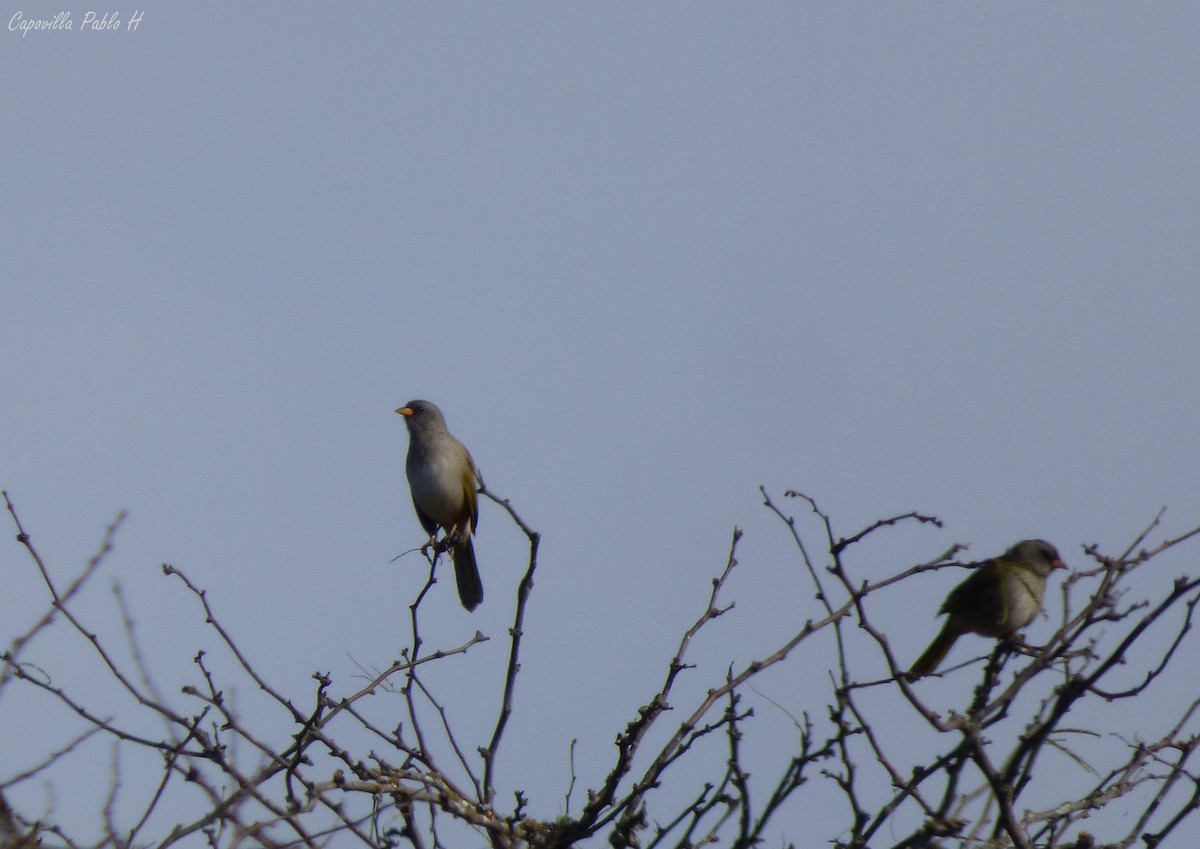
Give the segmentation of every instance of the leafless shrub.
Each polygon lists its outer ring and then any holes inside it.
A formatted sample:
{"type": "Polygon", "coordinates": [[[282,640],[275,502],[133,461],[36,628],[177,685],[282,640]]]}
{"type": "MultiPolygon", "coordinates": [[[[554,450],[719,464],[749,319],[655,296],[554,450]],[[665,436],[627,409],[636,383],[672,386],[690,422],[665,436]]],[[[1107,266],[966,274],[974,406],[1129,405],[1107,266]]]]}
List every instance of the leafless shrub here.
{"type": "Polygon", "coordinates": [[[505,501],[485,491],[526,535],[529,555],[508,634],[504,682],[493,732],[485,747],[468,751],[424,674],[489,638],[479,634],[455,647],[426,647],[419,615],[442,551],[428,551],[429,578],[410,606],[407,646],[393,665],[352,686],[321,673],[305,695],[281,692],[222,621],[205,591],[172,565],[162,571],[188,595],[233,662],[242,684],[251,683],[275,708],[270,718],[237,710],[207,656],[197,651],[191,682],[174,698],[159,692],[137,649],[124,599],[120,610],[134,649],[133,662],[121,660],[73,610],[75,595],[101,568],[123,517],[116,518],[90,562],[68,583],[42,559],[6,493],[4,499],[22,545],[48,593],[46,611],[0,655],[0,704],[38,692],[59,702],[86,722],[86,731],[70,739],[49,742],[37,763],[0,765],[0,842],[1,846],[346,846],[459,847],[470,833],[496,847],[564,847],[605,841],[616,847],[752,846],[778,840],[771,828],[786,810],[804,810],[818,792],[836,794],[846,814],[805,817],[813,824],[839,823],[830,833],[789,834],[787,845],[853,847],[1105,847],[1189,845],[1187,822],[1200,800],[1200,782],[1192,766],[1200,685],[1163,684],[1186,657],[1200,579],[1179,577],[1156,598],[1138,595],[1136,576],[1200,531],[1149,544],[1159,519],[1118,556],[1086,548],[1091,565],[1075,571],[1061,586],[1061,617],[1045,646],[1000,642],[984,660],[962,709],[943,714],[932,705],[924,682],[909,681],[878,618],[899,583],[954,564],[959,546],[897,573],[867,581],[855,575],[848,559],[862,541],[903,525],[939,524],[937,518],[911,513],[886,519],[844,538],[809,496],[786,492],[804,511],[792,517],[763,491],[766,508],[779,517],[795,545],[798,580],[811,586],[815,601],[789,639],[726,671],[689,705],[677,685],[684,676],[705,674],[690,665],[694,639],[715,620],[735,614],[727,593],[742,533],[734,529],[725,566],[673,650],[664,646],[662,682],[620,726],[606,775],[570,778],[564,815],[544,816],[519,791],[512,803],[496,799],[500,755],[518,684],[527,605],[531,602],[540,538],[505,501]],[[14,810],[7,800],[11,788],[75,759],[82,743],[108,737],[114,748],[113,789],[91,835],[68,834],[44,815],[14,810]],[[808,689],[808,704],[776,706],[794,716],[799,740],[773,775],[749,761],[746,744],[759,724],[752,705],[763,701],[750,684],[818,634],[834,649],[822,660],[829,676],[808,689]],[[51,677],[28,660],[28,647],[53,627],[76,630],[119,693],[119,706],[51,677]],[[123,754],[154,755],[160,770],[132,816],[114,811],[123,754]],[[1148,698],[1175,711],[1169,727],[1106,725],[1109,707],[1148,698]],[[1042,778],[1050,754],[1075,763],[1088,784],[1071,786],[1042,778]],[[917,723],[931,743],[919,761],[904,754],[895,730],[917,723]],[[385,725],[372,697],[385,692],[403,704],[401,723],[385,725]],[[801,524],[814,522],[820,542],[805,541],[801,524]],[[287,745],[273,744],[282,722],[290,731],[287,745]],[[161,814],[184,809],[197,813],[179,821],[161,814]],[[1089,817],[1100,837],[1083,829],[1089,817]]]}

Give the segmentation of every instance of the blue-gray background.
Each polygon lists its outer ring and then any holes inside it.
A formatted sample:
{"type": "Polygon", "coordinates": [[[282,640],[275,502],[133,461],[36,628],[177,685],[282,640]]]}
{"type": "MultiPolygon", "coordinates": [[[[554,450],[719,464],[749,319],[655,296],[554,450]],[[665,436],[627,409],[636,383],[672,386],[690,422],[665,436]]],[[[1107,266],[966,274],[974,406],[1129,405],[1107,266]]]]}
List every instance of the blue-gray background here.
{"type": "MultiPolygon", "coordinates": [[[[437,402],[487,478],[545,536],[503,789],[529,787],[536,817],[560,812],[573,736],[580,784],[594,787],[611,760],[611,739],[658,684],[679,633],[702,609],[735,525],[748,530],[730,597],[738,606],[698,649],[694,693],[719,682],[726,664],[765,655],[819,611],[783,526],[762,507],[758,486],[812,493],[846,534],[877,518],[914,509],[941,516],[947,528],[883,534],[848,560],[860,578],[885,576],[964,541],[982,558],[1025,536],[1046,536],[1077,566],[1085,542],[1116,553],[1166,504],[1166,534],[1200,519],[1196,441],[1200,233],[1200,9],[1191,4],[481,4],[198,2],[148,7],[135,32],[80,30],[87,6],[6,1],[2,22],[72,11],[73,31],[0,32],[3,103],[0,292],[0,477],[49,563],[63,581],[84,563],[119,508],[130,512],[105,571],[79,604],[119,647],[111,580],[120,581],[161,688],[179,702],[197,647],[220,653],[193,602],[159,571],[169,561],[201,585],[256,664],[299,702],[311,698],[311,672],[328,670],[348,693],[360,668],[386,666],[407,639],[407,607],[426,574],[416,555],[389,561],[422,541],[403,478],[404,428],[392,409],[416,396],[437,402]]],[[[433,645],[457,645],[478,629],[492,637],[436,680],[471,746],[487,740],[524,541],[495,505],[483,504],[478,549],[488,600],[468,616],[443,581],[425,606],[425,636],[433,645]]],[[[8,693],[0,708],[4,776],[27,767],[72,725],[65,711],[43,699],[33,711],[8,693]]],[[[949,577],[944,572],[900,587],[876,613],[902,657],[921,651],[949,577]]],[[[787,711],[819,713],[830,657],[814,644],[759,687],[787,711]]],[[[47,600],[12,534],[0,550],[4,639],[28,627],[47,600]]],[[[86,681],[94,662],[76,634],[42,640],[33,657],[61,683],[86,681]]],[[[786,755],[795,737],[790,718],[764,701],[756,707],[769,752],[786,755]]],[[[835,834],[846,813],[832,805],[819,831],[802,805],[780,820],[776,835],[835,834]]],[[[111,751],[96,741],[80,755],[99,763],[80,791],[103,795],[111,751]]],[[[928,689],[945,710],[963,703],[967,681],[928,689]]]]}

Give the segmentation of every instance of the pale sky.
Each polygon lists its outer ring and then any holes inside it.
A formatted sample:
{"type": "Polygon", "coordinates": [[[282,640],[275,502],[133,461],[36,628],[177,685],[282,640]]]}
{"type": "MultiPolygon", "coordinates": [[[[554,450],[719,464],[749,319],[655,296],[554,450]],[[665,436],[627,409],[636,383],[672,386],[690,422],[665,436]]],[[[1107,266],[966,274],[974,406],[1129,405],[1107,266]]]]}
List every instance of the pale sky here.
{"type": "MultiPolygon", "coordinates": [[[[982,559],[1025,537],[1046,537],[1078,568],[1087,542],[1115,555],[1166,505],[1162,536],[1200,525],[1197,362],[1200,321],[1200,9],[1193,4],[723,3],[486,4],[202,2],[157,4],[129,31],[135,7],[114,6],[124,29],[82,30],[86,4],[0,3],[0,76],[5,83],[0,178],[0,479],[43,554],[65,580],[84,563],[119,510],[130,511],[111,558],[79,608],[118,645],[123,639],[109,587],[121,583],[161,688],[176,698],[200,646],[233,676],[194,602],[160,570],[169,561],[201,586],[258,665],[299,701],[311,700],[313,671],[330,672],[346,693],[361,685],[357,666],[386,667],[407,639],[407,608],[426,574],[418,557],[391,558],[423,542],[404,480],[405,427],[392,410],[413,397],[435,401],[488,480],[544,536],[502,792],[527,788],[534,816],[557,816],[568,781],[567,744],[575,736],[578,783],[595,788],[612,761],[612,739],[658,685],[681,632],[703,608],[735,525],[747,531],[731,592],[738,608],[702,642],[686,688],[693,696],[720,682],[726,668],[769,653],[819,611],[783,525],[762,507],[758,486],[809,492],[847,535],[878,518],[919,509],[947,525],[882,534],[848,560],[862,579],[886,576],[964,542],[982,559]],[[49,16],[69,9],[74,29],[21,32],[12,21],[49,16]]],[[[483,503],[476,547],[487,600],[467,615],[444,580],[423,607],[429,643],[458,646],[477,630],[493,637],[434,681],[478,743],[491,731],[524,541],[495,504],[483,503]]],[[[20,704],[9,690],[0,705],[0,749],[6,773],[31,764],[78,725],[45,698],[20,704]]],[[[900,656],[914,658],[938,627],[933,615],[953,576],[942,572],[905,585],[878,614],[900,656]]],[[[46,608],[45,592],[9,526],[1,546],[3,645],[46,608]]],[[[789,712],[822,715],[829,662],[814,644],[758,685],[789,712]]],[[[66,629],[37,646],[36,662],[59,682],[84,684],[97,664],[66,629]]],[[[846,811],[802,801],[778,819],[775,836],[834,835],[846,811]]],[[[764,752],[791,746],[791,721],[765,701],[756,706],[764,752]]],[[[949,710],[966,702],[971,672],[927,690],[949,710]]],[[[77,754],[108,774],[108,742],[77,754]]],[[[1195,574],[1196,548],[1162,568],[1195,574]]],[[[821,550],[817,525],[804,518],[809,550],[821,550]]],[[[104,792],[94,778],[70,792],[104,792]]]]}

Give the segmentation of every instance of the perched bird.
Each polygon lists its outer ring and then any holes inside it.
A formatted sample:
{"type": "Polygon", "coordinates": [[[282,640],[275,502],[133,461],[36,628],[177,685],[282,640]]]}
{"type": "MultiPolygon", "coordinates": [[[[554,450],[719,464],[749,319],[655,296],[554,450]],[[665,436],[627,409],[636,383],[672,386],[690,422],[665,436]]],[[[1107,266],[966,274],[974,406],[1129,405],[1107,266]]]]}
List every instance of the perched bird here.
{"type": "Polygon", "coordinates": [[[479,475],[470,453],[448,430],[442,412],[435,404],[423,400],[413,400],[396,410],[405,420],[409,435],[409,447],[406,460],[406,472],[417,517],[433,543],[439,527],[445,531],[445,538],[453,561],[460,601],[467,610],[473,610],[483,600],[483,589],[473,550],[472,535],[477,524],[477,503],[476,494],[479,475]]]}
{"type": "Polygon", "coordinates": [[[960,636],[969,632],[989,637],[1005,637],[1027,625],[1041,610],[1046,581],[1052,570],[1066,567],[1055,548],[1044,540],[1036,539],[1019,542],[999,557],[982,563],[948,595],[939,612],[948,616],[944,627],[910,669],[910,674],[915,676],[927,674],[934,671],[960,636]]]}

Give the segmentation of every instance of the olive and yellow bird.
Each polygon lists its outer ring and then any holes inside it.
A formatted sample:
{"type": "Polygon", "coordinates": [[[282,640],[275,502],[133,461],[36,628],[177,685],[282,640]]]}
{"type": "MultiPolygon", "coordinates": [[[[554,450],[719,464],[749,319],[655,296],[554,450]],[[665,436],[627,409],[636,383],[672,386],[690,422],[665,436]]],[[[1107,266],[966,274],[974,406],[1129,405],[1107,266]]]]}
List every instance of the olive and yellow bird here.
{"type": "Polygon", "coordinates": [[[1054,546],[1043,540],[1033,539],[1019,542],[999,557],[983,562],[947,596],[939,612],[948,616],[944,626],[926,650],[911,667],[909,675],[920,676],[934,671],[960,636],[970,633],[996,638],[1008,636],[1027,625],[1041,611],[1047,577],[1054,570],[1066,567],[1054,546]]]}

